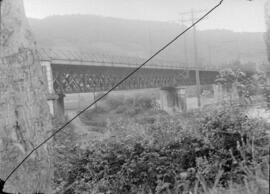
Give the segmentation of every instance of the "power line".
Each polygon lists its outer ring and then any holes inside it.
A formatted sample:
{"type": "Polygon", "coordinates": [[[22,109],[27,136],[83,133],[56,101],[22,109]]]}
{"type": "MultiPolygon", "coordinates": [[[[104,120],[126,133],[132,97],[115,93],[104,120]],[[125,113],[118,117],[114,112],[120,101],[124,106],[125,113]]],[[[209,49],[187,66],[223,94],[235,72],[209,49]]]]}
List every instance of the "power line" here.
{"type": "Polygon", "coordinates": [[[61,127],[55,131],[52,135],[47,138],[37,146],[20,162],[9,174],[6,178],[4,182],[7,182],[9,179],[32,154],[41,147],[45,144],[57,134],[60,132],[73,121],[90,108],[114,90],[124,82],[130,77],[138,71],[150,61],[173,43],[178,39],[184,34],[200,22],[212,12],[216,9],[222,4],[224,0],[220,0],[220,2],[211,9],[199,19],[182,32],[160,49],[148,59],[133,71],[131,72],[108,91],[98,98],[92,103],[82,110],[70,120],[67,122],[61,127]]]}

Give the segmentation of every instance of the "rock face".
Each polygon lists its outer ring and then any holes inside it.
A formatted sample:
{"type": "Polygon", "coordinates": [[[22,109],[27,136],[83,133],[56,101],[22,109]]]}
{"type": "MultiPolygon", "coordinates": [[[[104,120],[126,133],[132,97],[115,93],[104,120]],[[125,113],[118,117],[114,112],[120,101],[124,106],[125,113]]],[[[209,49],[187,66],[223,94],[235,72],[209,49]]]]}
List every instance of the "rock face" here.
{"type": "MultiPolygon", "coordinates": [[[[23,0],[3,0],[2,5],[1,23],[0,60],[0,178],[5,179],[8,174],[23,158],[28,153],[40,142],[46,137],[50,135],[51,125],[49,110],[46,100],[46,84],[35,46],[35,42],[31,33],[24,11],[23,0]]],[[[49,146],[44,146],[36,152],[15,173],[6,184],[5,191],[25,193],[29,194],[37,191],[41,192],[50,193],[50,185],[52,173],[49,146]]]]}

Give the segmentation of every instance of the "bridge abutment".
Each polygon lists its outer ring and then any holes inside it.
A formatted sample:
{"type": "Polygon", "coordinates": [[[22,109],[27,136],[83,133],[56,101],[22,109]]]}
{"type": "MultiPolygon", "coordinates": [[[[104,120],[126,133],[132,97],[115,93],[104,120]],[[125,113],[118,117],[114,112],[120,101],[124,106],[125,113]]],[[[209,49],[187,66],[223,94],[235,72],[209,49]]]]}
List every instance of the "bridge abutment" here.
{"type": "Polygon", "coordinates": [[[57,119],[57,120],[62,121],[65,119],[65,106],[64,99],[65,95],[63,94],[50,94],[48,98],[47,99],[48,105],[49,103],[50,111],[51,115],[57,119]]]}
{"type": "Polygon", "coordinates": [[[65,118],[65,110],[64,99],[65,95],[63,94],[56,94],[54,89],[53,80],[53,74],[52,70],[51,63],[50,61],[43,61],[41,65],[42,65],[43,71],[46,76],[47,85],[48,89],[48,96],[47,100],[50,110],[51,115],[57,118],[58,120],[63,121],[65,118]]]}

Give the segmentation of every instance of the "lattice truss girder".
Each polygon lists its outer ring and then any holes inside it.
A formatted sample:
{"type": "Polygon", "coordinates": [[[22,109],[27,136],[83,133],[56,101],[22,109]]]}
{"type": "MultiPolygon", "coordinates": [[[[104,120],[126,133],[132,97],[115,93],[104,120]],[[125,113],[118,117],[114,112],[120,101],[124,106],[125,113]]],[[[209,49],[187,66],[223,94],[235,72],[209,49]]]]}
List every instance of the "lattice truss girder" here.
{"type": "MultiPolygon", "coordinates": [[[[62,93],[66,94],[71,93],[80,93],[93,92],[104,91],[108,90],[127,75],[134,69],[125,67],[111,67],[81,66],[57,65],[52,65],[53,74],[54,80],[54,88],[56,93],[62,93]]],[[[181,70],[159,69],[149,69],[143,68],[133,75],[116,89],[119,90],[137,89],[150,88],[157,88],[162,87],[190,85],[195,85],[195,71],[181,70]]],[[[215,77],[215,73],[211,72],[202,72],[201,83],[204,84],[208,84],[213,82],[213,74],[215,77]]]]}

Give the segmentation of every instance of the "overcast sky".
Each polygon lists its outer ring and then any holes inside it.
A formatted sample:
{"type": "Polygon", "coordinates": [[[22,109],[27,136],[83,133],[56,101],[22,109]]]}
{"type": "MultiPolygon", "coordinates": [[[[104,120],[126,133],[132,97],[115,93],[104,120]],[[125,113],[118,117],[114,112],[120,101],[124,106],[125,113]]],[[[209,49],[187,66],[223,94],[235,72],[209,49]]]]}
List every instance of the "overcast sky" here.
{"type": "MultiPolygon", "coordinates": [[[[179,21],[180,17],[179,13],[189,11],[192,9],[197,10],[204,10],[212,7],[219,2],[217,0],[24,0],[25,7],[27,16],[34,18],[42,18],[53,15],[78,14],[91,14],[114,17],[131,19],[148,20],[168,21],[173,22],[179,21]]],[[[224,4],[218,9],[206,20],[199,25],[199,29],[226,29],[237,31],[262,32],[265,31],[264,14],[264,4],[266,0],[255,0],[251,2],[246,0],[224,0],[224,4]]],[[[190,15],[185,15],[185,19],[189,19],[190,15]]],[[[198,12],[198,16],[202,14],[198,12]]]]}

